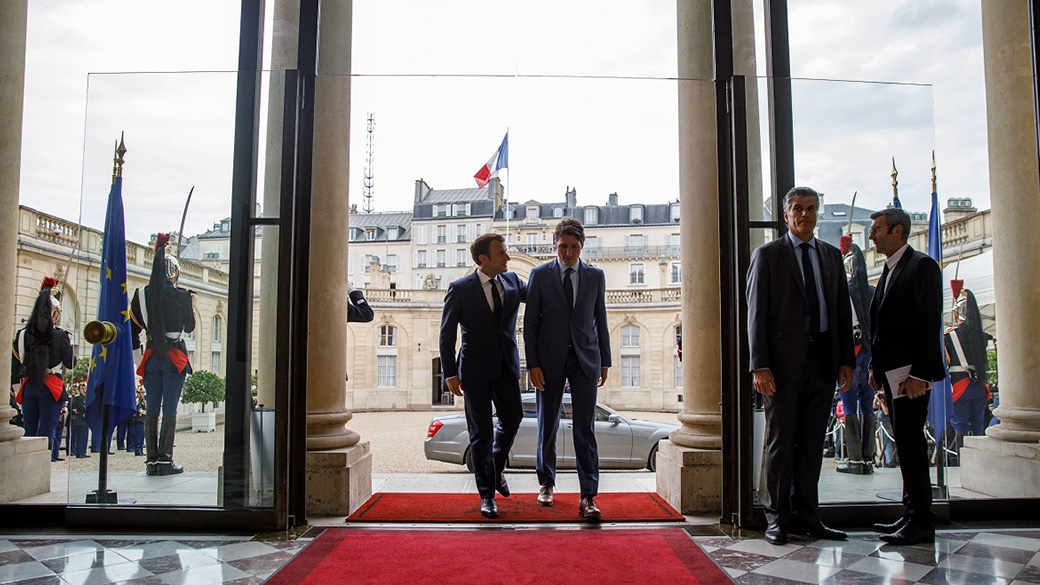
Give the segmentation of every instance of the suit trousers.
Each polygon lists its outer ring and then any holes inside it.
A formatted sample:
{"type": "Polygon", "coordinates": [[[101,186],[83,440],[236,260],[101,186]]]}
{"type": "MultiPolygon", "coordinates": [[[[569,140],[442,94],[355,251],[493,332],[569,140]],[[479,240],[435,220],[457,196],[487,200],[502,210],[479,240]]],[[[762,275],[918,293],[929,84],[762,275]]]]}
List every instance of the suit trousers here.
{"type": "Polygon", "coordinates": [[[792,380],[775,379],[775,394],[771,397],[764,397],[766,422],[765,441],[765,457],[766,491],[765,514],[769,522],[786,525],[796,518],[810,524],[817,522],[818,488],[827,425],[835,392],[834,368],[832,362],[832,346],[827,333],[814,338],[810,343],[805,365],[800,376],[792,380]]]}
{"type": "MultiPolygon", "coordinates": [[[[931,509],[932,495],[927,441],[924,432],[931,390],[927,391],[923,396],[913,399],[905,397],[893,399],[891,390],[886,379],[883,383],[890,413],[896,450],[899,458],[899,466],[903,482],[903,503],[906,508],[905,515],[917,527],[930,530],[934,529],[936,518],[931,509]]],[[[875,380],[879,376],[884,377],[883,373],[875,372],[875,380]]]]}
{"type": "Polygon", "coordinates": [[[469,458],[474,472],[477,489],[482,498],[494,496],[498,477],[505,469],[509,452],[512,446],[523,416],[522,404],[518,379],[514,377],[511,369],[503,362],[499,380],[490,384],[463,382],[464,404],[470,440],[469,458]],[[492,404],[499,420],[496,426],[492,414],[492,404]]]}
{"type": "Polygon", "coordinates": [[[538,438],[536,468],[539,484],[543,486],[555,486],[557,463],[557,438],[565,385],[569,383],[572,407],[572,424],[575,460],[582,497],[592,497],[598,495],[599,464],[597,443],[595,433],[595,408],[597,399],[598,379],[586,376],[572,346],[568,351],[562,378],[556,379],[545,378],[545,390],[536,393],[538,424],[538,438]]]}

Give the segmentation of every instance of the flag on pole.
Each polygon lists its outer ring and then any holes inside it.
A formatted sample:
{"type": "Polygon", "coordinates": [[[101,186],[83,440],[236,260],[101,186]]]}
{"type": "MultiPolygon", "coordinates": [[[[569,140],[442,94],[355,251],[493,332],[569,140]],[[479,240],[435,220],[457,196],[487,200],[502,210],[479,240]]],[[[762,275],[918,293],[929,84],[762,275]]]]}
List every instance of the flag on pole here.
{"type": "Polygon", "coordinates": [[[488,161],[477,172],[474,177],[479,188],[485,187],[493,178],[498,176],[499,170],[504,168],[508,168],[508,132],[507,132],[498,148],[488,161]]]}
{"type": "Polygon", "coordinates": [[[902,208],[901,202],[897,194],[893,195],[892,207],[900,209],[902,208]]]}
{"type": "Polygon", "coordinates": [[[121,193],[122,177],[116,177],[112,185],[109,196],[102,245],[102,261],[100,273],[100,293],[97,316],[99,321],[107,321],[115,325],[117,333],[114,341],[107,345],[94,345],[89,365],[85,415],[91,431],[101,437],[109,436],[116,425],[134,414],[136,407],[135,382],[127,286],[125,226],[121,193]],[[110,406],[107,428],[102,429],[103,409],[110,406]]]}
{"type": "MultiPolygon", "coordinates": [[[[937,442],[944,432],[949,422],[953,409],[952,388],[945,351],[942,351],[945,375],[944,380],[935,383],[930,395],[927,419],[930,426],[934,429],[937,442]]],[[[942,242],[939,215],[939,206],[937,194],[934,189],[931,195],[931,208],[929,216],[928,239],[928,255],[939,264],[941,272],[942,264],[942,242]]],[[[940,347],[945,347],[944,332],[938,331],[940,347]]],[[[894,205],[899,202],[896,198],[894,205]]]]}

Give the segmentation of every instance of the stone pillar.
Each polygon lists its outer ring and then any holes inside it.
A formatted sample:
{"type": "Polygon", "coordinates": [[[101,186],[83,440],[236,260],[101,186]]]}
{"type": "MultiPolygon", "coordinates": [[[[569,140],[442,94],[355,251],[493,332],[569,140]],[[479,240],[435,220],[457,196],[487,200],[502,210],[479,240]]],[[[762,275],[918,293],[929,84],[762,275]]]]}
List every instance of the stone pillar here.
{"type": "MultiPolygon", "coordinates": [[[[17,268],[18,213],[27,21],[27,0],[4,0],[0,5],[0,315],[14,315],[17,268]]],[[[7,503],[50,491],[50,459],[46,438],[24,437],[22,428],[8,424],[17,412],[4,401],[0,405],[0,469],[5,470],[0,476],[0,503],[7,503]]],[[[0,323],[0,339],[6,344],[15,334],[13,319],[2,319],[0,323]]]]}
{"type": "MultiPolygon", "coordinates": [[[[677,416],[682,426],[661,443],[657,459],[657,491],[681,513],[719,512],[721,508],[722,472],[720,399],[721,395],[720,270],[718,255],[689,253],[682,255],[682,311],[683,333],[683,411],[677,416]]],[[[718,194],[715,89],[713,79],[713,24],[710,0],[677,0],[677,15],[679,79],[678,83],[680,179],[680,242],[683,250],[716,250],[718,246],[718,194]]]]}
{"type": "Polygon", "coordinates": [[[352,2],[348,0],[322,1],[319,27],[318,76],[315,84],[310,259],[311,285],[309,290],[308,339],[307,489],[308,513],[315,514],[348,515],[371,495],[371,458],[368,442],[360,443],[360,434],[345,427],[353,414],[346,408],[346,339],[348,294],[347,289],[347,228],[349,221],[348,179],[352,2]]]}
{"type": "Polygon", "coordinates": [[[986,437],[968,437],[961,452],[963,487],[1000,497],[1035,495],[1040,488],[1040,394],[1035,384],[1040,374],[1040,349],[1035,342],[1036,329],[1040,324],[1040,252],[1034,244],[1032,236],[1040,222],[1040,173],[1038,157],[1035,81],[1032,76],[1031,60],[1033,52],[1028,1],[982,0],[982,18],[987,107],[989,165],[993,229],[993,259],[996,288],[998,358],[1000,381],[1000,406],[994,411],[1001,424],[988,428],[986,437]]]}

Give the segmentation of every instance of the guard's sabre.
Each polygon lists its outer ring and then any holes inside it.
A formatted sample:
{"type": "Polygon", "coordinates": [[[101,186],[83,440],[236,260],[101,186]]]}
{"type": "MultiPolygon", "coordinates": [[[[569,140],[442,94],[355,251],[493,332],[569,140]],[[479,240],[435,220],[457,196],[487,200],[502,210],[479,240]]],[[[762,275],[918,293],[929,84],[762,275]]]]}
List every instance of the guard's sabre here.
{"type": "Polygon", "coordinates": [[[181,249],[183,242],[183,233],[188,207],[189,206],[194,189],[194,184],[190,190],[185,204],[178,234],[178,240],[176,252],[176,256],[179,260],[181,249]]]}
{"type": "Polygon", "coordinates": [[[850,207],[849,214],[847,233],[851,235],[851,230],[853,223],[854,207],[857,194],[858,194],[858,190],[854,192],[854,193],[850,207]]]}

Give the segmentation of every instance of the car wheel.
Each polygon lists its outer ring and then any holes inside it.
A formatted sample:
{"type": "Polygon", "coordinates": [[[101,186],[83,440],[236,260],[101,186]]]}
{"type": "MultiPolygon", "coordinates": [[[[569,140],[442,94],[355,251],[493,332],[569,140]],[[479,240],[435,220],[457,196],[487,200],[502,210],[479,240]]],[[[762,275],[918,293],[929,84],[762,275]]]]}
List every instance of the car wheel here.
{"type": "Polygon", "coordinates": [[[471,449],[467,448],[463,455],[465,464],[469,472],[472,473],[474,471],[470,454],[470,450],[471,449]]]}
{"type": "Polygon", "coordinates": [[[658,446],[656,443],[652,448],[649,454],[647,465],[648,470],[652,472],[656,472],[656,459],[658,452],[658,446]]]}

